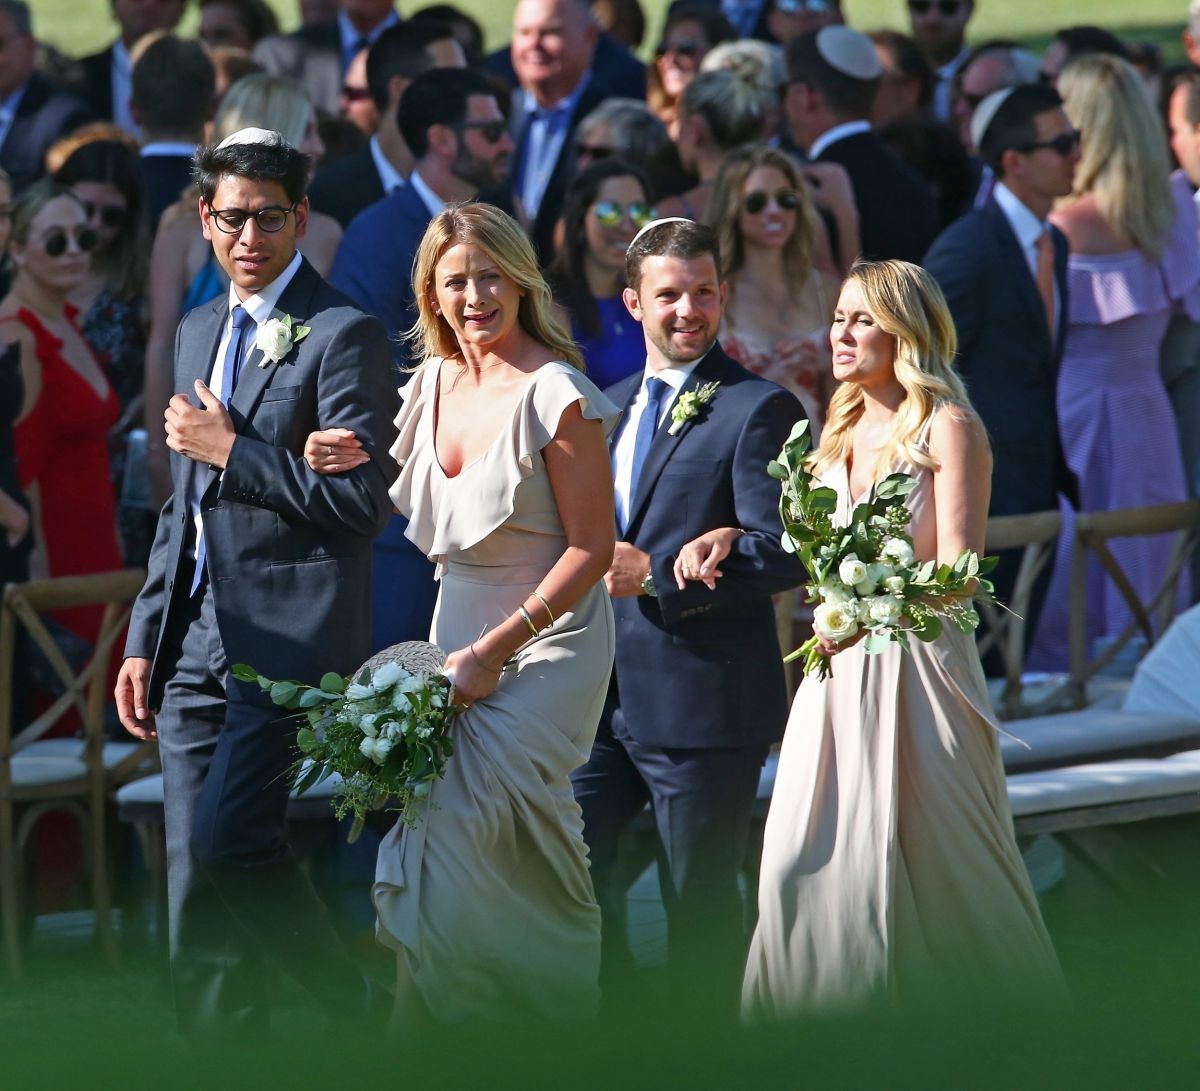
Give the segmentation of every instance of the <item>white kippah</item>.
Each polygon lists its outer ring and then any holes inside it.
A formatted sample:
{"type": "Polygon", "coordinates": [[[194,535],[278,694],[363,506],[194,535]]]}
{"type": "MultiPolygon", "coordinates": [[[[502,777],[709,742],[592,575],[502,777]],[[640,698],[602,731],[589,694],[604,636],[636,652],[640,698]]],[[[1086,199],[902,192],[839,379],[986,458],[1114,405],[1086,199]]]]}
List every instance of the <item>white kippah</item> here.
{"type": "Polygon", "coordinates": [[[218,144],[218,148],[224,148],[235,145],[266,144],[288,144],[279,132],[257,127],[246,127],[235,132],[224,139],[218,144]]]}
{"type": "Polygon", "coordinates": [[[871,80],[879,78],[882,73],[882,66],[872,40],[862,33],[842,25],[829,25],[816,32],[815,41],[818,52],[825,61],[837,71],[854,79],[871,80]]]}
{"type": "Polygon", "coordinates": [[[975,110],[970,123],[970,135],[976,150],[980,149],[989,127],[1002,105],[1017,88],[1014,86],[1001,89],[990,94],[981,101],[975,110]]]}
{"type": "Polygon", "coordinates": [[[673,216],[653,220],[645,225],[636,233],[627,250],[631,249],[644,234],[653,229],[661,225],[673,222],[688,223],[694,223],[695,221],[685,217],[673,216]]]}

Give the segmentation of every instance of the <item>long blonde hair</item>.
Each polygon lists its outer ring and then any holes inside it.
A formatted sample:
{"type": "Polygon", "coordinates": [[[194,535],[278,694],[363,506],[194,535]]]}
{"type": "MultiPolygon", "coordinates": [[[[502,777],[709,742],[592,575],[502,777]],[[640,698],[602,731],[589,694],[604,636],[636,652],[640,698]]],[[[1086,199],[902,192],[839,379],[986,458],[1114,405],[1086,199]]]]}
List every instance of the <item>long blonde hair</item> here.
{"type": "Polygon", "coordinates": [[[722,257],[722,275],[730,284],[731,294],[734,289],[734,279],[744,263],[745,249],[738,223],[743,200],[742,191],[748,176],[760,167],[775,169],[784,176],[788,184],[799,196],[796,225],[783,250],[785,272],[795,295],[803,289],[811,271],[815,241],[819,227],[819,220],[805,182],[791,157],[769,146],[761,145],[740,148],[726,156],[706,208],[704,219],[716,232],[722,257]]]}
{"type": "Polygon", "coordinates": [[[433,310],[435,268],[443,253],[457,243],[477,245],[523,293],[517,319],[524,332],[550,350],[554,357],[584,371],[582,355],[562,321],[556,316],[551,293],[527,236],[510,216],[488,203],[451,204],[431,220],[419,246],[414,264],[412,286],[418,313],[417,321],[404,335],[414,346],[416,355],[423,361],[437,357],[454,358],[461,355],[458,341],[447,321],[433,310]]]}
{"type": "Polygon", "coordinates": [[[214,120],[213,143],[217,142],[245,127],[258,127],[279,132],[287,142],[296,147],[303,143],[313,114],[313,105],[304,86],[292,79],[259,73],[242,77],[232,84],[226,92],[214,120]]]}
{"type": "MultiPolygon", "coordinates": [[[[879,329],[895,338],[894,373],[906,396],[897,414],[894,432],[878,455],[877,471],[903,461],[912,466],[936,469],[939,465],[922,444],[928,423],[940,407],[949,403],[967,409],[971,405],[964,384],[952,367],[958,341],[953,320],[940,287],[927,271],[906,261],[858,261],[851,269],[845,283],[855,283],[861,290],[867,311],[879,329]]],[[[849,459],[852,449],[854,427],[864,411],[864,393],[859,383],[843,382],[833,395],[813,467],[815,473],[849,459]]]]}
{"type": "Polygon", "coordinates": [[[1134,68],[1119,57],[1090,53],[1065,66],[1057,85],[1070,121],[1082,133],[1081,158],[1075,172],[1073,197],[1093,194],[1100,214],[1117,233],[1128,238],[1149,257],[1157,259],[1176,215],[1169,182],[1170,164],[1163,128],[1144,83],[1134,68]]]}

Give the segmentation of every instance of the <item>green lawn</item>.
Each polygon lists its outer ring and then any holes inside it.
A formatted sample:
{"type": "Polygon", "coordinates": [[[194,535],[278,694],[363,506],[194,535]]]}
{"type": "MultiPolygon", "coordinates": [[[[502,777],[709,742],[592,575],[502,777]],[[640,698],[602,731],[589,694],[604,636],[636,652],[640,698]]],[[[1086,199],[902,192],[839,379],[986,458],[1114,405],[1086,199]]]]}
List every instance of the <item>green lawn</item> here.
{"type": "MultiPolygon", "coordinates": [[[[1184,22],[1186,7],[1184,0],[1143,0],[1135,5],[1128,0],[980,0],[979,11],[969,30],[975,39],[1000,35],[1042,40],[1057,27],[1086,22],[1101,25],[1132,37],[1153,37],[1176,51],[1179,31],[1184,22]]],[[[71,55],[102,48],[115,34],[107,0],[33,0],[35,29],[40,37],[71,55]]],[[[850,23],[867,31],[884,27],[906,28],[907,20],[904,0],[846,0],[845,7],[850,23]]],[[[498,47],[507,40],[513,0],[455,0],[483,23],[489,47],[498,47]]],[[[652,22],[645,46],[651,47],[667,0],[641,0],[652,22]]],[[[288,29],[298,22],[296,0],[270,0],[288,29]]],[[[418,9],[429,0],[399,0],[401,13],[418,9]]],[[[190,10],[185,29],[194,24],[195,12],[190,10]]]]}

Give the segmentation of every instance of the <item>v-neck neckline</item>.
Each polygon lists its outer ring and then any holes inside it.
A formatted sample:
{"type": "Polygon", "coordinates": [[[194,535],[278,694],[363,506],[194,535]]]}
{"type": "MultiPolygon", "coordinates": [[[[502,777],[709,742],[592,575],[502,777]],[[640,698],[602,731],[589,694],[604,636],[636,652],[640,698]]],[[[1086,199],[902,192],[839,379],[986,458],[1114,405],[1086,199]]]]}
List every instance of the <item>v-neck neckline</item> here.
{"type": "Polygon", "coordinates": [[[477,455],[461,466],[458,472],[452,475],[446,472],[437,447],[438,423],[440,414],[442,361],[439,361],[435,379],[430,418],[431,430],[431,446],[433,461],[445,481],[457,481],[464,473],[489,455],[509,429],[511,422],[527,397],[529,391],[536,381],[537,373],[554,361],[549,361],[536,369],[530,374],[519,397],[515,401],[505,423],[498,430],[490,443],[477,455]]]}

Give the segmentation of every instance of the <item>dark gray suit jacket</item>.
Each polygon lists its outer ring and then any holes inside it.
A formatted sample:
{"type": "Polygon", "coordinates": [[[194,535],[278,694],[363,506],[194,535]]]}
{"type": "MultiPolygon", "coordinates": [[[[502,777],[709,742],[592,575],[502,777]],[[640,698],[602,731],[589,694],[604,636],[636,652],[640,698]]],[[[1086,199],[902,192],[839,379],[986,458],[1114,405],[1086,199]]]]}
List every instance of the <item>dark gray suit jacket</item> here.
{"type": "Polygon", "coordinates": [[[55,87],[45,76],[35,71],[27,84],[13,120],[0,148],[0,164],[12,178],[14,192],[20,192],[43,175],[45,154],[56,141],[92,119],[87,107],[76,97],[55,87]]]}
{"type": "MultiPolygon", "coordinates": [[[[315,681],[327,669],[347,674],[369,656],[371,631],[371,539],[384,528],[392,509],[387,490],[396,468],[389,455],[399,401],[386,336],[380,322],[361,313],[304,262],[278,301],[276,316],[289,315],[312,330],[280,363],[258,366],[263,354],[254,349],[245,362],[229,409],[238,434],[223,475],[175,453],[170,456],[174,491],[161,512],[146,584],[134,608],[124,654],[154,659],[150,685],[150,706],[158,708],[173,658],[162,642],[189,591],[189,549],[194,538],[188,500],[195,473],[211,479],[202,501],[206,548],[219,629],[229,663],[249,662],[270,678],[315,681]],[[309,432],[330,426],[351,429],[373,459],[350,473],[322,476],[310,470],[301,454],[309,432]]],[[[227,296],[188,312],[178,329],[175,356],[175,390],[190,393],[197,378],[208,380],[228,315],[227,296]]]]}

